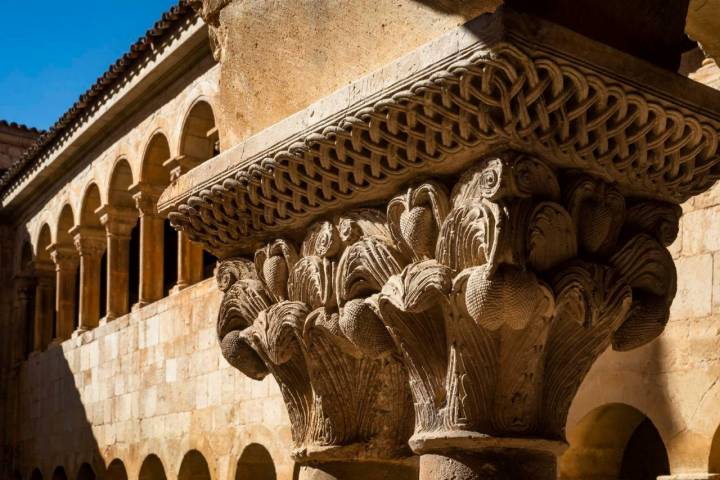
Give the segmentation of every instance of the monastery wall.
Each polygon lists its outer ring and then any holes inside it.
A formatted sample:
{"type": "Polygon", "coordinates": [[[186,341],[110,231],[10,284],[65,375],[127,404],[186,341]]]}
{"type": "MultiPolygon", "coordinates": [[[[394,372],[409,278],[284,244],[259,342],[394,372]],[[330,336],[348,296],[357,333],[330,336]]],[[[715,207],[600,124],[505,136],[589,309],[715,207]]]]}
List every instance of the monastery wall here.
{"type": "Polygon", "coordinates": [[[34,353],[19,371],[19,390],[12,392],[9,401],[18,408],[11,427],[17,434],[24,478],[35,468],[39,468],[44,478],[51,478],[55,468],[62,465],[68,478],[75,478],[82,464],[89,463],[97,474],[103,474],[113,460],[122,460],[129,479],[137,479],[143,462],[151,453],[160,458],[168,479],[177,478],[183,458],[188,451],[197,450],[206,459],[212,479],[235,479],[237,461],[249,443],[259,443],[270,452],[279,479],[292,479],[292,463],[288,454],[289,423],[277,385],[271,376],[260,382],[245,377],[222,358],[216,339],[215,324],[221,296],[213,278],[202,282],[40,353],[34,353]]]}

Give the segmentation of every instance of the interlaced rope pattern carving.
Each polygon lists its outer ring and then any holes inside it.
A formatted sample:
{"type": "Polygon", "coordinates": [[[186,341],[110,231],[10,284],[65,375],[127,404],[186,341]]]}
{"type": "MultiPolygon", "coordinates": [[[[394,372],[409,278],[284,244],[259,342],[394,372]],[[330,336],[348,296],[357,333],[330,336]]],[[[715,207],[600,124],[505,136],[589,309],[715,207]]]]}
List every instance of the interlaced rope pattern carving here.
{"type": "Polygon", "coordinates": [[[541,156],[555,167],[582,169],[617,184],[621,191],[677,203],[708,189],[720,176],[718,152],[718,122],[688,108],[640,91],[636,87],[551,57],[549,53],[525,51],[508,43],[500,43],[487,50],[480,51],[413,85],[316,132],[268,157],[260,158],[231,177],[177,206],[169,215],[173,225],[221,256],[253,247],[253,242],[274,232],[305,226],[315,214],[389,196],[399,185],[424,172],[453,173],[464,168],[468,160],[452,161],[454,155],[485,151],[509,145],[541,156]]]}

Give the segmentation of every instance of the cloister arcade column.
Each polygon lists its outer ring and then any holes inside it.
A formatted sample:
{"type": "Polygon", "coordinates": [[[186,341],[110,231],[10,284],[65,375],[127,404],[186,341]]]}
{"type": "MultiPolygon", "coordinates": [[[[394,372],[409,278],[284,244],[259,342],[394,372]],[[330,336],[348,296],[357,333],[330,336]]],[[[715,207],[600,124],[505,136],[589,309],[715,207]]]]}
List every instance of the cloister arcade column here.
{"type": "Polygon", "coordinates": [[[136,202],[140,223],[140,245],[139,306],[143,306],[153,302],[163,297],[163,252],[164,218],[157,213],[157,200],[163,189],[143,184],[137,184],[130,189],[136,202]]]}
{"type": "Polygon", "coordinates": [[[422,480],[557,479],[557,457],[566,449],[565,426],[570,403],[591,366],[605,349],[630,350],[650,342],[664,330],[676,288],[676,269],[667,248],[677,236],[682,202],[708,189],[720,176],[720,93],[537,18],[502,9],[472,21],[217,156],[169,186],[158,203],[174,225],[222,259],[215,278],[223,295],[216,324],[220,347],[228,362],[254,380],[273,374],[284,397],[292,428],[293,453],[303,480],[417,478],[422,480]]]}
{"type": "Polygon", "coordinates": [[[33,350],[37,352],[42,351],[51,343],[53,334],[52,328],[55,306],[55,268],[53,263],[49,261],[36,260],[34,264],[36,279],[34,317],[33,334],[33,350]]]}
{"type": "Polygon", "coordinates": [[[107,244],[107,320],[111,320],[129,313],[129,275],[130,235],[137,222],[138,215],[136,209],[114,207],[107,205],[101,207],[98,212],[102,224],[105,228],[107,244]]]}
{"type": "Polygon", "coordinates": [[[70,338],[75,328],[76,288],[79,260],[77,252],[73,244],[61,244],[55,243],[50,245],[49,250],[55,267],[56,277],[56,300],[55,304],[56,316],[56,328],[54,340],[62,341],[70,338]]]}
{"type": "Polygon", "coordinates": [[[97,326],[100,318],[100,292],[101,258],[107,246],[106,232],[102,229],[93,227],[79,226],[71,230],[80,260],[80,282],[78,328],[79,332],[87,331],[97,326]]]}
{"type": "Polygon", "coordinates": [[[15,294],[14,301],[13,324],[14,326],[12,350],[12,362],[18,363],[25,359],[27,354],[32,350],[34,343],[33,335],[34,335],[32,312],[34,308],[36,282],[35,277],[27,274],[16,276],[14,280],[15,294]]]}

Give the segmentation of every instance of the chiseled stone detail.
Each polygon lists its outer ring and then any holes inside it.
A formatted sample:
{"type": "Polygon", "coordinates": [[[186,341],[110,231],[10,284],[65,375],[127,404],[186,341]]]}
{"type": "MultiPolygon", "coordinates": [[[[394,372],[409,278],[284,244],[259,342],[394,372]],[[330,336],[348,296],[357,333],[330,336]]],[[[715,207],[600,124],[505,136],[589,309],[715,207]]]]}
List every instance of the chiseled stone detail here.
{"type": "MultiPolygon", "coordinates": [[[[283,390],[298,448],[363,441],[375,446],[382,437],[385,454],[398,452],[405,428],[400,384],[407,375],[415,409],[415,431],[409,443],[415,452],[435,456],[451,451],[543,450],[552,456],[563,450],[565,421],[570,402],[594,360],[611,344],[617,350],[628,350],[647,343],[663,331],[676,288],[676,268],[666,248],[676,237],[680,207],[662,202],[627,197],[609,183],[577,171],[558,171],[530,155],[508,152],[480,160],[452,185],[430,180],[410,187],[390,200],[385,211],[369,208],[352,210],[312,225],[298,250],[290,239],[272,241],[256,253],[255,262],[228,259],[219,267],[218,282],[225,295],[218,319],[218,332],[225,358],[234,366],[255,379],[272,372],[283,390]],[[389,394],[397,400],[378,418],[376,403],[389,394]],[[353,416],[360,424],[342,423],[349,410],[366,414],[353,416]],[[395,362],[401,358],[407,374],[395,362]]],[[[435,461],[421,477],[457,472],[456,465],[445,468],[435,461]]],[[[540,461],[553,474],[555,460],[540,461]]]]}
{"type": "Polygon", "coordinates": [[[350,460],[381,461],[401,459],[410,455],[406,442],[412,431],[412,404],[405,370],[382,323],[367,300],[394,275],[400,273],[404,260],[395,248],[383,214],[375,209],[354,211],[314,226],[298,249],[291,241],[275,240],[257,252],[254,263],[240,259],[230,259],[221,263],[217,272],[218,285],[224,293],[217,326],[223,354],[231,364],[252,378],[261,379],[270,373],[275,377],[285,400],[292,426],[295,459],[302,463],[350,460]]]}
{"type": "MultiPolygon", "coordinates": [[[[292,140],[273,147],[241,162],[242,167],[207,185],[204,190],[172,206],[169,216],[174,225],[222,257],[252,249],[258,237],[302,227],[322,212],[383,198],[420,173],[449,173],[461,171],[476,155],[510,145],[530,150],[556,168],[579,168],[616,185],[623,193],[677,203],[708,189],[720,176],[718,121],[704,109],[641,86],[633,78],[592,65],[592,59],[571,58],[558,45],[544,44],[542,35],[533,38],[527,17],[505,11],[492,15],[479,27],[481,40],[465,49],[357,105],[318,129],[294,133],[292,140]]],[[[592,42],[564,31],[566,41],[592,42]]]]}

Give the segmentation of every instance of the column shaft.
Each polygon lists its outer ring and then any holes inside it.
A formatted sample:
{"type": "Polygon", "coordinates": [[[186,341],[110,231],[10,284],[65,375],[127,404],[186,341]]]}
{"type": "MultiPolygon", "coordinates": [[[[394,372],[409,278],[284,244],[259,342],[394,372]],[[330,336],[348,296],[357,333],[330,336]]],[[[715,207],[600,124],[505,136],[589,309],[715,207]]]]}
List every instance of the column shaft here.
{"type": "Polygon", "coordinates": [[[202,246],[191,241],[184,232],[179,232],[178,237],[178,276],[177,289],[181,289],[198,282],[203,279],[203,251],[202,246]]]}
{"type": "Polygon", "coordinates": [[[52,339],[52,319],[54,311],[55,302],[54,295],[54,285],[55,277],[49,272],[39,270],[38,274],[35,301],[34,336],[34,351],[41,351],[46,349],[52,339]]]}
{"type": "Polygon", "coordinates": [[[99,296],[100,276],[100,257],[95,255],[87,254],[81,255],[80,270],[80,301],[79,318],[78,322],[80,330],[88,330],[98,325],[100,314],[100,300],[99,296]]]}
{"type": "Polygon", "coordinates": [[[68,262],[67,264],[59,263],[56,266],[56,338],[63,340],[70,338],[74,329],[74,323],[76,291],[76,286],[77,264],[68,262]]]}
{"type": "Polygon", "coordinates": [[[163,218],[155,215],[145,213],[140,216],[140,257],[141,261],[140,270],[140,284],[139,299],[140,305],[148,304],[160,299],[163,295],[163,280],[164,274],[163,269],[164,251],[163,253],[164,239],[164,222],[163,218]]]}
{"type": "Polygon", "coordinates": [[[129,245],[130,236],[124,235],[109,232],[107,238],[107,319],[111,320],[126,314],[129,312],[129,245]]]}

